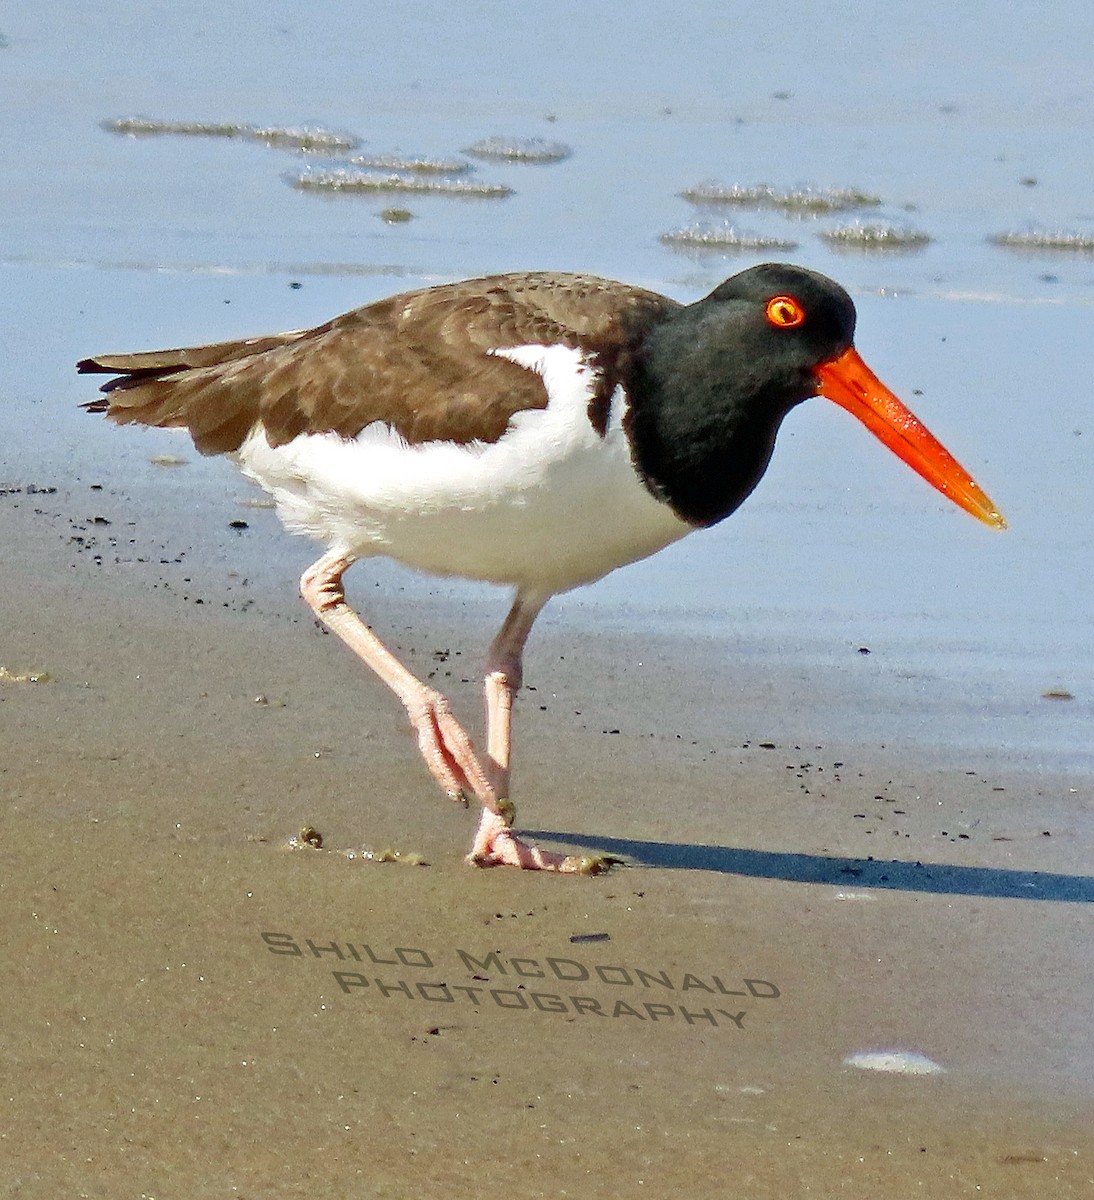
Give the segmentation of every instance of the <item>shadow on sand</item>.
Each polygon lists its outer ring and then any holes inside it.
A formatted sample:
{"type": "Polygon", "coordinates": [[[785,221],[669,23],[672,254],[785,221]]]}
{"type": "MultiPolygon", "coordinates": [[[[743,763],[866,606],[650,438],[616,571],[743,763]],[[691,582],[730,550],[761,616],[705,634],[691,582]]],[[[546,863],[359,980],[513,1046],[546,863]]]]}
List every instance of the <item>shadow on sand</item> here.
{"type": "Polygon", "coordinates": [[[1094,903],[1094,877],[996,868],[856,858],[776,851],[766,851],[716,845],[684,844],[599,837],[563,831],[523,830],[528,837],[618,856],[633,865],[672,869],[701,870],[801,883],[814,883],[862,889],[873,888],[944,894],[1080,903],[1094,903]]]}

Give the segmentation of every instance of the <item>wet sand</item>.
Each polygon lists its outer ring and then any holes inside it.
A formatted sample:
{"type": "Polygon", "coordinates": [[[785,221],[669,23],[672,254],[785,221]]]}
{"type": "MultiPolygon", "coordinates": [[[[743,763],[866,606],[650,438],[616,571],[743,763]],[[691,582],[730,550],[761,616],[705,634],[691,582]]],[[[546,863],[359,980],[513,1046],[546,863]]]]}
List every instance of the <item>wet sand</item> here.
{"type": "MultiPolygon", "coordinates": [[[[104,488],[92,513],[85,486],[2,498],[4,666],[50,679],[0,683],[4,741],[0,893],[6,960],[4,1182],[13,1195],[419,1195],[798,1195],[1089,1195],[1092,1164],[1089,914],[1091,790],[1080,778],[959,769],[859,745],[795,744],[783,736],[795,723],[756,725],[760,689],[791,697],[850,684],[713,660],[684,641],[590,636],[548,618],[533,643],[518,724],[518,823],[554,844],[607,848],[636,864],[590,880],[464,867],[474,815],[444,801],[426,776],[396,704],[293,600],[292,589],[250,597],[238,562],[267,554],[276,534],[260,514],[245,535],[212,530],[204,554],[175,542],[170,527],[104,488]],[[283,845],[305,823],[323,831],[327,846],[416,851],[431,865],[370,864],[283,845]],[[844,1066],[846,1056],[870,1049],[925,1054],[946,1073],[887,1076],[844,1066]]],[[[355,593],[419,672],[433,672],[472,725],[480,708],[474,669],[498,612],[372,590],[364,574],[355,593]]]]}

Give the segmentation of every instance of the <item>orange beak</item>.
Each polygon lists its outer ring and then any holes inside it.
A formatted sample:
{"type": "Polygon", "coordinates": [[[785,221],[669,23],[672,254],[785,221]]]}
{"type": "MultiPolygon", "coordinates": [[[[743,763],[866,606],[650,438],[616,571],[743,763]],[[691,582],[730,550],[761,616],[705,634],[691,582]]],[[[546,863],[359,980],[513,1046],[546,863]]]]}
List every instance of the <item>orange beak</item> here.
{"type": "Polygon", "coordinates": [[[972,478],[926,428],[874,374],[852,346],[837,358],[816,368],[820,393],[853,414],[895,454],[929,483],[963,509],[989,526],[1001,530],[1006,528],[1006,521],[990,499],[972,478]]]}

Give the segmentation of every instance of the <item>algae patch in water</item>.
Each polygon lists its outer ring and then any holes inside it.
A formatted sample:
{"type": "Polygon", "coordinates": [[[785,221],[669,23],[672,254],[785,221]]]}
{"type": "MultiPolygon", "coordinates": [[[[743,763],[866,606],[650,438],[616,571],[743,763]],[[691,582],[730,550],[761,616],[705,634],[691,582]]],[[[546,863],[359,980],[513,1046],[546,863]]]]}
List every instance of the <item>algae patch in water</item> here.
{"type": "Polygon", "coordinates": [[[806,216],[880,206],[881,201],[879,197],[855,188],[817,188],[805,186],[790,190],[779,190],[767,184],[747,185],[726,185],[716,181],[708,181],[683,190],[680,194],[682,198],[696,205],[731,206],[743,208],[773,208],[790,215],[806,216]]]}
{"type": "Polygon", "coordinates": [[[1082,234],[1068,231],[1031,229],[1024,231],[1011,231],[994,235],[988,239],[993,244],[1004,248],[1028,251],[1043,251],[1084,254],[1094,253],[1094,235],[1082,234]]]}
{"type": "Polygon", "coordinates": [[[472,164],[461,158],[439,158],[390,155],[360,155],[348,158],[346,162],[350,166],[381,172],[401,174],[445,175],[458,175],[465,174],[473,170],[472,164]]]}
{"type": "Polygon", "coordinates": [[[726,251],[789,251],[797,248],[796,241],[744,232],[727,223],[712,223],[696,222],[689,226],[663,233],[658,237],[661,243],[672,249],[726,251]]]}
{"type": "Polygon", "coordinates": [[[821,231],[819,236],[833,248],[867,251],[891,251],[898,252],[920,250],[933,240],[930,235],[920,230],[878,222],[856,222],[821,231]]]}
{"type": "Polygon", "coordinates": [[[302,172],[285,176],[290,185],[300,190],[339,193],[403,193],[478,198],[503,198],[513,194],[513,189],[508,186],[460,179],[434,178],[399,173],[379,174],[343,169],[327,169],[302,172]]]}
{"type": "Polygon", "coordinates": [[[465,149],[464,153],[486,160],[529,163],[552,163],[561,161],[572,154],[572,149],[564,143],[535,138],[521,139],[496,136],[482,139],[465,149]]]}
{"type": "Polygon", "coordinates": [[[317,126],[258,126],[253,124],[236,122],[176,121],[137,116],[104,120],[100,125],[105,131],[131,137],[141,137],[171,135],[195,137],[239,139],[261,142],[272,147],[315,152],[336,152],[357,149],[361,139],[351,134],[338,132],[317,126]]]}

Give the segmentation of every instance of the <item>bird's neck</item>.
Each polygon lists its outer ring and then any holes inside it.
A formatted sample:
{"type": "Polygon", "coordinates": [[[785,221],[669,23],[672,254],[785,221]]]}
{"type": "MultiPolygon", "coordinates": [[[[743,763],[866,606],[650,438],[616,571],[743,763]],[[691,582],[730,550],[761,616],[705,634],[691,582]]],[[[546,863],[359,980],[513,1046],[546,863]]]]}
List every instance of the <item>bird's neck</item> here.
{"type": "Polygon", "coordinates": [[[682,519],[696,526],[710,526],[730,515],[755,488],[768,465],[781,419],[805,395],[787,399],[785,386],[766,382],[752,372],[751,356],[703,345],[700,338],[685,346],[676,336],[651,345],[636,363],[629,383],[629,430],[635,464],[650,491],[669,504],[682,519]]]}

